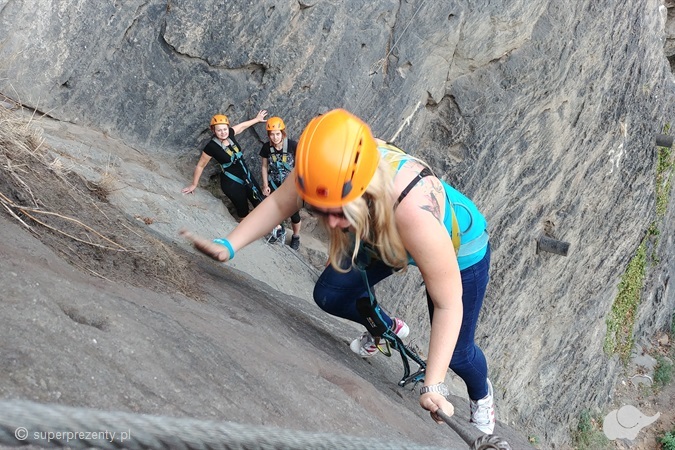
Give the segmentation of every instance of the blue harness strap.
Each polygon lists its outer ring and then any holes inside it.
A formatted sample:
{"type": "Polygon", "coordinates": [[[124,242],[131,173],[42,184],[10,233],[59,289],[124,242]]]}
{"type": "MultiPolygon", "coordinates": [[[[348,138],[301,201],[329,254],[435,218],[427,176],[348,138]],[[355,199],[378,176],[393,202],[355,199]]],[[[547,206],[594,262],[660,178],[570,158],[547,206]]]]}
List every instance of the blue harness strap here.
{"type": "MultiPolygon", "coordinates": [[[[274,147],[270,144],[270,160],[274,168],[280,179],[281,179],[284,172],[284,170],[288,173],[292,172],[292,168],[288,162],[288,138],[284,138],[281,153],[281,157],[280,159],[279,154],[274,147]]],[[[270,177],[269,181],[275,191],[278,187],[274,180],[274,177],[270,177]]]]}

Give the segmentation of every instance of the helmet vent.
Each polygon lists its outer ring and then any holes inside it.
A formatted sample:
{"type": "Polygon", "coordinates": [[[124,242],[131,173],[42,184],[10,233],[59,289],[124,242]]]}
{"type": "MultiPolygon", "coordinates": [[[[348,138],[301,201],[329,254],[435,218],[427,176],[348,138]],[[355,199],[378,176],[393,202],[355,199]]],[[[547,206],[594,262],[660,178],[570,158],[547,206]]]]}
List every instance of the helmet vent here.
{"type": "Polygon", "coordinates": [[[363,146],[363,140],[361,139],[360,138],[357,147],[357,151],[354,160],[354,165],[357,165],[358,163],[359,158],[361,154],[361,150],[363,146]]]}
{"type": "Polygon", "coordinates": [[[342,198],[344,198],[351,192],[352,188],[352,183],[351,181],[347,181],[343,186],[342,193],[342,198]]]}

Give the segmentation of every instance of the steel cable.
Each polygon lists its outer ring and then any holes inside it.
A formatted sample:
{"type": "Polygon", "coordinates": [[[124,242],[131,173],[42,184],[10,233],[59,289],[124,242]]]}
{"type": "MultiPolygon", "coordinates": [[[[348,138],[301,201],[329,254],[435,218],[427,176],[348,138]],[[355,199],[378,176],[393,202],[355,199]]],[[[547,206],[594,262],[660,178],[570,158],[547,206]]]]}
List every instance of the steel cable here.
{"type": "Polygon", "coordinates": [[[227,422],[105,411],[52,404],[43,404],[26,401],[13,400],[0,402],[0,444],[14,447],[32,445],[44,448],[63,448],[84,449],[88,448],[145,450],[150,449],[202,450],[231,449],[235,450],[264,449],[369,449],[409,449],[422,450],[441,449],[437,447],[427,447],[401,441],[391,442],[375,439],[325,433],[315,433],[264,426],[245,425],[227,422]]]}

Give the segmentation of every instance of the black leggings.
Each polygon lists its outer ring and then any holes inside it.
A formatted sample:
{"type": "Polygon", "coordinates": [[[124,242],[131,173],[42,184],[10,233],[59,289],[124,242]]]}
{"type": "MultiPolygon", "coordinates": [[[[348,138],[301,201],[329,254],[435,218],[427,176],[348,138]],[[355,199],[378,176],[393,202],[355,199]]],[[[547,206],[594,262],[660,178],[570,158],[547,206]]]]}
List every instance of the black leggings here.
{"type": "Polygon", "coordinates": [[[300,213],[299,210],[297,212],[292,215],[291,216],[291,222],[294,224],[300,223],[301,221],[300,213]]]}
{"type": "Polygon", "coordinates": [[[260,204],[262,199],[260,197],[262,192],[256,180],[252,179],[251,181],[257,192],[254,191],[251,185],[244,185],[240,184],[221,173],[220,176],[220,182],[223,193],[228,197],[235,207],[237,215],[241,218],[246,217],[249,212],[248,201],[255,207],[260,204]]]}

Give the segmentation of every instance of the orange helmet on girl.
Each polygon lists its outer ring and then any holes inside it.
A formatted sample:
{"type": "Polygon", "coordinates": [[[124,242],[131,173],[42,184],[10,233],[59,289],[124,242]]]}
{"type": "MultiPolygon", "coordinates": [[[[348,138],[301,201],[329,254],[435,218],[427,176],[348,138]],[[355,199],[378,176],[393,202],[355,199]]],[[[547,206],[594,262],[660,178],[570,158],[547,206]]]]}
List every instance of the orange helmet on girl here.
{"type": "Polygon", "coordinates": [[[272,131],[281,131],[282,135],[286,138],[285,124],[280,117],[270,117],[266,122],[266,128],[268,135],[272,131]]]}
{"type": "Polygon", "coordinates": [[[217,114],[212,117],[210,124],[211,130],[216,125],[224,124],[229,126],[229,120],[227,116],[222,114],[217,114]]]}
{"type": "Polygon", "coordinates": [[[272,117],[267,120],[266,125],[266,130],[268,131],[272,131],[277,130],[282,131],[286,129],[285,125],[283,121],[280,117],[272,117]]]}
{"type": "Polygon", "coordinates": [[[341,207],[362,195],[375,174],[380,157],[376,142],[368,126],[360,119],[343,109],[336,109],[311,120],[299,139],[295,157],[296,189],[303,200],[317,207],[328,208],[341,207]]]}

